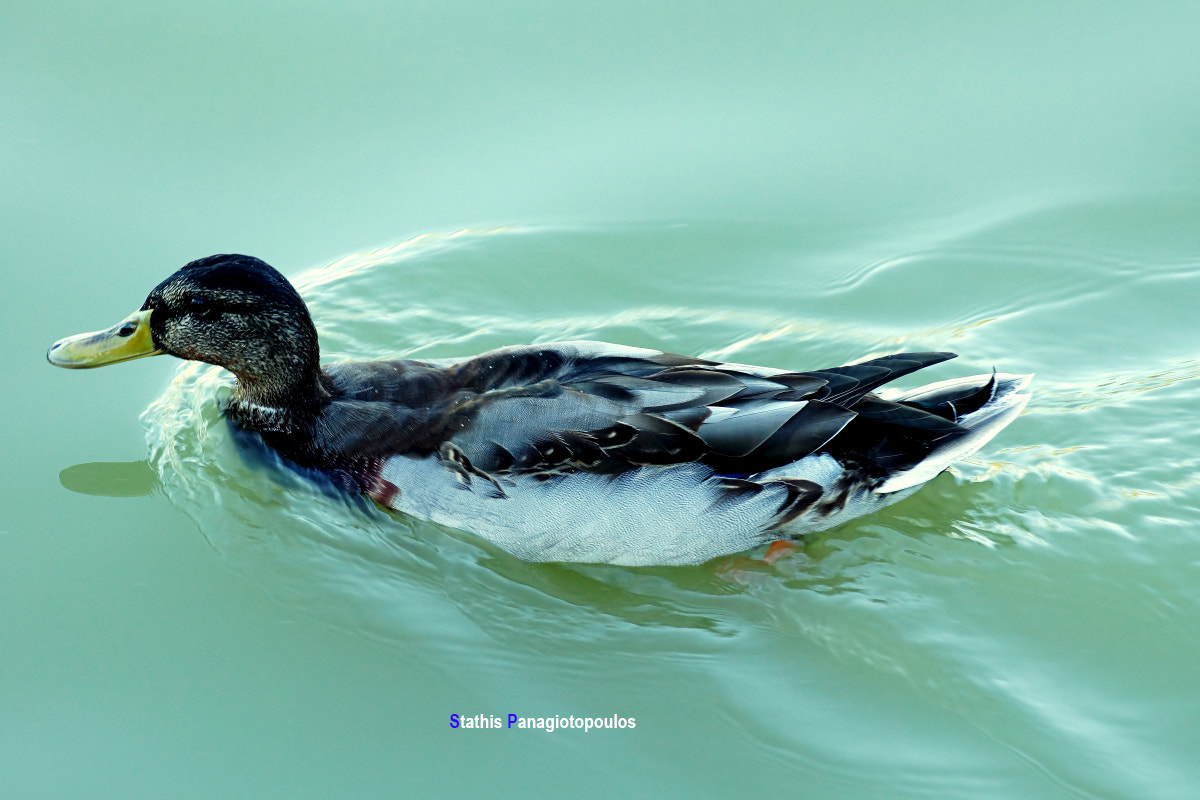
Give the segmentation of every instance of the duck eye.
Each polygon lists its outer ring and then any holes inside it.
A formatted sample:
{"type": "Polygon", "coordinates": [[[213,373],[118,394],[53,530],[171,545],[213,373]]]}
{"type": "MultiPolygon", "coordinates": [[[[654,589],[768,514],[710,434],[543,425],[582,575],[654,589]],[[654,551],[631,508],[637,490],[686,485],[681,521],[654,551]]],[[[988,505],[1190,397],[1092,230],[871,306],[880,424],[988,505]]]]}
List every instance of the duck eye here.
{"type": "Polygon", "coordinates": [[[211,306],[207,300],[197,297],[193,297],[189,299],[190,313],[195,316],[205,319],[213,319],[220,315],[221,311],[211,306]]]}

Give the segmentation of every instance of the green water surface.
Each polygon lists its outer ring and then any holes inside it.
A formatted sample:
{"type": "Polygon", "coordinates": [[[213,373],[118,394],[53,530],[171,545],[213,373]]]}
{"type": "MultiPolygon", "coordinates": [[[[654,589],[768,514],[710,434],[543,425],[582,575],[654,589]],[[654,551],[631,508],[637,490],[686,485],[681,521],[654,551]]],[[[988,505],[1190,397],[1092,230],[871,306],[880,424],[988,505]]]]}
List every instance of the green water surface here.
{"type": "Polygon", "coordinates": [[[0,525],[0,795],[13,798],[539,796],[894,798],[1193,798],[1200,783],[1200,444],[1195,424],[1200,373],[1200,8],[1191,3],[761,3],[197,2],[186,4],[15,2],[0,6],[0,256],[5,398],[0,525]],[[43,355],[55,338],[116,323],[178,265],[213,252],[251,252],[293,277],[313,309],[327,359],[464,355],[506,344],[585,337],[791,369],[819,368],[904,349],[953,349],[961,358],[927,370],[928,381],[992,370],[1038,373],[1027,412],[979,453],[894,508],[818,535],[770,566],[751,553],[683,569],[523,563],[468,535],[342,500],[245,460],[219,414],[228,375],[161,357],[83,373],[52,369],[43,355]],[[635,717],[632,731],[454,730],[449,715],[509,715],[635,717]]]}

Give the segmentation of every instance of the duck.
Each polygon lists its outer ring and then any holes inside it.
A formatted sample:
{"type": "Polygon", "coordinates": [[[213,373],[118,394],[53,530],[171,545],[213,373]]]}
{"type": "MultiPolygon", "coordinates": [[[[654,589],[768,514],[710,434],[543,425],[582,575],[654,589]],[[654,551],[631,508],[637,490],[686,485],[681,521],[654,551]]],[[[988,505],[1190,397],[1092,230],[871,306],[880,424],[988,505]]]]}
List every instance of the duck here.
{"type": "Polygon", "coordinates": [[[222,253],[188,263],[154,288],[139,309],[109,329],[60,339],[46,353],[51,365],[73,369],[98,367],[162,354],[221,366],[237,379],[223,414],[238,431],[258,439],[288,465],[323,478],[339,492],[363,496],[388,509],[474,534],[527,561],[607,563],[632,566],[698,564],[772,543],[795,541],[903,500],[957,461],[970,456],[1016,418],[1028,401],[1031,376],[995,373],[950,379],[906,390],[884,386],[892,381],[955,357],[951,352],[902,352],[841,366],[796,372],[592,341],[524,344],[459,358],[391,359],[322,364],[316,326],[301,295],[281,273],[256,257],[222,253]]]}

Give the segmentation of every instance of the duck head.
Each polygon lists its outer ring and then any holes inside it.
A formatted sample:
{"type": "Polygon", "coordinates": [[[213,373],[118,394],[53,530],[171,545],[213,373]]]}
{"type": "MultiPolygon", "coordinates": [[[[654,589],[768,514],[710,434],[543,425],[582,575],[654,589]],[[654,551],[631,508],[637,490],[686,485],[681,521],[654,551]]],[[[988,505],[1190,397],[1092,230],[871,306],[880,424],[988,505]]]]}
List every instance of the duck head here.
{"type": "Polygon", "coordinates": [[[65,368],[93,368],[162,353],[218,365],[231,371],[239,380],[233,401],[244,404],[280,408],[307,404],[320,390],[319,349],[316,328],[301,297],[283,275],[259,259],[243,255],[214,255],[187,264],[152,290],[141,308],[109,329],[65,338],[55,343],[46,354],[50,363],[65,368]]]}

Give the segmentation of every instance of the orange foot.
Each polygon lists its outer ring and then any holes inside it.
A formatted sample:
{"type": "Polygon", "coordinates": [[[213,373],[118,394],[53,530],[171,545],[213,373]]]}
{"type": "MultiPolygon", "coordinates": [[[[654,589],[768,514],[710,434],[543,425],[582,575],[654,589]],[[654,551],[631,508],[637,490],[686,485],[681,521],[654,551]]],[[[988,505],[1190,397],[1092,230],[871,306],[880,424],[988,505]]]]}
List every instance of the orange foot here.
{"type": "Polygon", "coordinates": [[[780,557],[797,549],[793,542],[785,540],[780,540],[772,543],[764,555],[762,560],[769,565],[773,565],[780,557]]]}
{"type": "Polygon", "coordinates": [[[796,543],[781,540],[772,543],[764,554],[761,560],[742,555],[732,556],[718,569],[718,574],[727,580],[747,585],[770,574],[769,568],[786,553],[792,552],[798,549],[796,543]]]}

